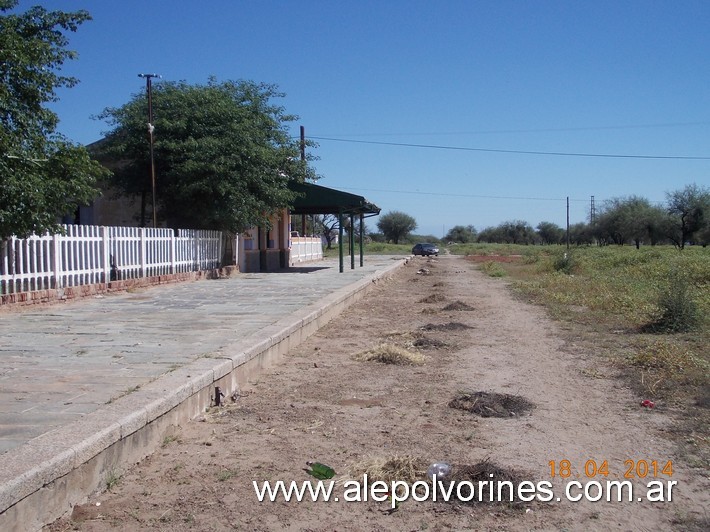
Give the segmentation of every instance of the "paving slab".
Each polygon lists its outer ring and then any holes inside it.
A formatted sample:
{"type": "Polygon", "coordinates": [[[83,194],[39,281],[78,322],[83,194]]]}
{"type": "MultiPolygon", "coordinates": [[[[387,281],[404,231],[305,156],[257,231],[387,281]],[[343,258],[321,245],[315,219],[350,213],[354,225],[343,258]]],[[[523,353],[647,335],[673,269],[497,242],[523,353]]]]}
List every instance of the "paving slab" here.
{"type": "Polygon", "coordinates": [[[274,273],[239,274],[227,279],[205,280],[147,288],[127,293],[107,295],[39,308],[0,313],[0,463],[7,462],[8,451],[110,405],[115,400],[165,375],[201,358],[216,358],[237,341],[260,333],[271,334],[268,328],[285,317],[295,314],[344,288],[374,277],[403,257],[367,256],[364,266],[339,273],[337,260],[328,260],[274,273]]]}

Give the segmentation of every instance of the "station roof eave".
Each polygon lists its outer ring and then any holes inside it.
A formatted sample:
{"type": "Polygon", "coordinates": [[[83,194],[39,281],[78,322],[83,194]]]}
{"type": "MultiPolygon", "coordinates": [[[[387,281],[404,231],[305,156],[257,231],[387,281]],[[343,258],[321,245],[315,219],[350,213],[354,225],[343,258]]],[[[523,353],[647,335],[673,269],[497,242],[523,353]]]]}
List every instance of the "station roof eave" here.
{"type": "Polygon", "coordinates": [[[379,215],[381,208],[361,196],[311,183],[301,183],[293,181],[288,184],[290,189],[300,195],[294,200],[291,210],[291,214],[298,215],[331,214],[337,215],[341,213],[345,215],[379,215]]]}

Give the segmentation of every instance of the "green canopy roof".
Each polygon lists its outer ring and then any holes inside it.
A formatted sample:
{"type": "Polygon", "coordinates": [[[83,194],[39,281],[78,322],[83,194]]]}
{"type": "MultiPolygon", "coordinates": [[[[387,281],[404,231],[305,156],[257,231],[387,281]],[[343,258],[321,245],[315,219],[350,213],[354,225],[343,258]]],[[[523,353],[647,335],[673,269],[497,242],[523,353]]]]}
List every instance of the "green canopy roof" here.
{"type": "Polygon", "coordinates": [[[290,213],[296,215],[333,214],[343,213],[345,215],[363,214],[378,215],[381,209],[361,196],[310,183],[291,182],[288,187],[293,191],[298,193],[299,197],[295,199],[290,213]]]}

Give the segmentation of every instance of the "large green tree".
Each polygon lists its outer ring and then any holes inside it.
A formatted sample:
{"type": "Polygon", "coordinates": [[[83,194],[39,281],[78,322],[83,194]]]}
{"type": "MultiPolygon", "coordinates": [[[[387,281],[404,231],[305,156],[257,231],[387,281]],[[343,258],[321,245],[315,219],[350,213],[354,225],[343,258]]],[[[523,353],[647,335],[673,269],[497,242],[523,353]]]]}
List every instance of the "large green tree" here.
{"type": "MultiPolygon", "coordinates": [[[[316,215],[314,218],[314,227],[316,232],[320,234],[325,238],[327,245],[327,249],[332,249],[332,243],[338,233],[339,223],[339,218],[337,215],[327,214],[322,215],[316,215]]],[[[344,218],[344,228],[346,227],[345,223],[350,221],[344,218]]]]}
{"type": "Polygon", "coordinates": [[[591,225],[583,222],[578,222],[580,223],[572,224],[569,228],[570,242],[578,246],[586,245],[590,245],[594,243],[594,232],[591,225]]]}
{"type": "Polygon", "coordinates": [[[505,243],[522,244],[529,244],[534,243],[536,235],[535,231],[529,223],[523,220],[515,220],[511,221],[503,222],[500,227],[503,234],[505,243]]]}
{"type": "Polygon", "coordinates": [[[696,233],[702,233],[710,223],[710,189],[692,183],[681,189],[667,193],[667,211],[670,218],[667,228],[667,235],[678,249],[684,249],[686,242],[690,241],[696,233]]]}
{"type": "Polygon", "coordinates": [[[0,151],[0,238],[59,231],[58,221],[62,216],[73,213],[79,205],[88,203],[96,196],[95,181],[106,172],[99,164],[91,160],[86,150],[63,137],[56,132],[59,117],[45,105],[57,100],[56,88],[75,86],[76,78],[60,76],[59,71],[65,61],[75,58],[75,53],[65,48],[69,44],[65,33],[76,31],[79,25],[91,18],[85,10],[72,13],[49,11],[41,7],[34,7],[22,14],[10,13],[19,3],[14,0],[0,0],[0,151]]]}
{"type": "Polygon", "coordinates": [[[631,196],[624,198],[615,198],[607,201],[602,211],[595,222],[596,235],[600,242],[605,243],[612,242],[621,245],[631,241],[638,249],[643,241],[654,245],[662,239],[668,222],[666,213],[660,206],[654,206],[645,198],[637,196],[631,196]]]}
{"type": "Polygon", "coordinates": [[[565,241],[566,231],[556,224],[552,222],[542,221],[536,226],[536,231],[543,244],[560,244],[565,241]]]}
{"type": "Polygon", "coordinates": [[[475,241],[477,233],[473,225],[464,226],[462,225],[456,225],[450,229],[444,237],[444,240],[448,242],[453,242],[465,244],[466,243],[471,243],[475,241]]]}
{"type": "Polygon", "coordinates": [[[398,211],[391,211],[379,217],[377,224],[378,229],[382,232],[386,239],[397,245],[400,240],[416,229],[417,223],[413,217],[405,213],[398,211]]]}
{"type": "Polygon", "coordinates": [[[534,244],[538,236],[536,232],[528,222],[521,220],[513,220],[504,222],[495,227],[489,227],[482,230],[478,235],[478,242],[497,243],[520,244],[534,244]]]}
{"type": "MultiPolygon", "coordinates": [[[[238,232],[254,225],[268,225],[268,216],[294,201],[295,195],[288,187],[289,181],[316,178],[306,161],[301,160],[300,142],[291,136],[287,126],[298,118],[289,114],[272,100],[284,96],[275,86],[247,81],[217,81],[213,77],[205,84],[190,85],[184,82],[161,82],[153,85],[152,98],[157,217],[173,227],[216,229],[238,232]]],[[[125,195],[132,196],[151,191],[148,127],[148,104],[146,95],[141,92],[120,108],[106,108],[99,118],[107,121],[112,128],[99,147],[99,157],[114,162],[114,183],[125,195]]]]}

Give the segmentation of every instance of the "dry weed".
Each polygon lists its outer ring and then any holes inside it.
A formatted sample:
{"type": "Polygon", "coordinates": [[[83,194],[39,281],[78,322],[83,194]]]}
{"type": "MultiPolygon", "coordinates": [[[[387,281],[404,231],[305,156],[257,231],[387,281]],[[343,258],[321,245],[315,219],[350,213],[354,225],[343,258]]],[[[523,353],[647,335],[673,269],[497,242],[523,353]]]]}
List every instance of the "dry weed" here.
{"type": "Polygon", "coordinates": [[[365,361],[372,361],[386,364],[403,365],[419,365],[424,363],[426,359],[423,355],[417,352],[411,351],[397,345],[388,343],[384,343],[356,355],[356,360],[365,361]]]}
{"type": "Polygon", "coordinates": [[[534,407],[533,403],[520,396],[508,394],[491,393],[479,391],[480,392],[460,393],[453,399],[449,402],[449,407],[466,411],[485,417],[494,417],[505,418],[517,416],[531,411],[534,407]]]}
{"type": "Polygon", "coordinates": [[[369,457],[353,464],[350,468],[349,473],[354,477],[362,477],[365,473],[370,481],[383,481],[389,483],[396,480],[411,483],[425,478],[428,465],[427,461],[420,457],[394,455],[385,457],[381,456],[373,457],[369,457]]]}
{"type": "Polygon", "coordinates": [[[438,293],[436,293],[425,297],[420,300],[419,299],[419,303],[438,303],[446,301],[446,297],[442,294],[438,293]]]}

